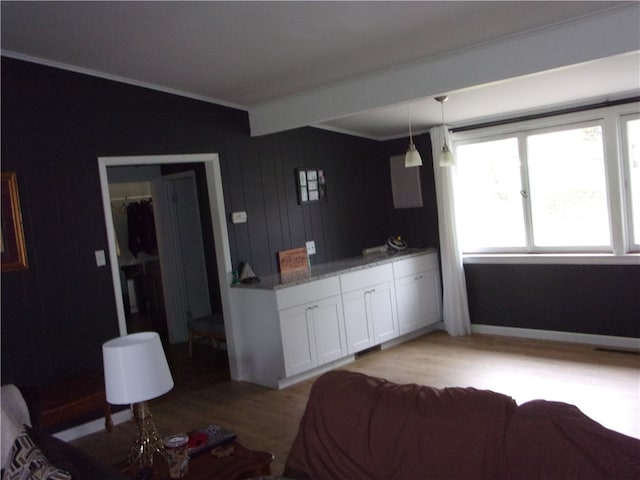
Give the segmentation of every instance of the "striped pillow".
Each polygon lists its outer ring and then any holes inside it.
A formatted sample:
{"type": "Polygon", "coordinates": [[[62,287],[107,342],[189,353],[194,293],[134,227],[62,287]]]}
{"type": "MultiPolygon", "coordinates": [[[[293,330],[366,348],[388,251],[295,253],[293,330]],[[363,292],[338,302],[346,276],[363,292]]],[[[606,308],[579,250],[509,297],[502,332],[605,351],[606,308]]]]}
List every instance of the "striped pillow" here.
{"type": "Polygon", "coordinates": [[[51,465],[40,449],[35,445],[23,427],[15,441],[12,448],[10,461],[6,468],[1,480],[71,480],[71,475],[67,472],[51,465]]]}

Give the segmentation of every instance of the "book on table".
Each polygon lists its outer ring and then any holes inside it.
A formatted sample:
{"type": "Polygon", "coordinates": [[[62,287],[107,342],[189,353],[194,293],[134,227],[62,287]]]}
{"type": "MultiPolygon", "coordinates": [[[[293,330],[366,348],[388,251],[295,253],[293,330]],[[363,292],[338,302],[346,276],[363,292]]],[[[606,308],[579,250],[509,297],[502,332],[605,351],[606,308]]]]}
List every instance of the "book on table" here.
{"type": "Polygon", "coordinates": [[[189,438],[188,447],[189,456],[193,457],[235,440],[237,438],[236,434],[224,429],[218,425],[212,424],[203,428],[192,431],[187,434],[189,438]]]}

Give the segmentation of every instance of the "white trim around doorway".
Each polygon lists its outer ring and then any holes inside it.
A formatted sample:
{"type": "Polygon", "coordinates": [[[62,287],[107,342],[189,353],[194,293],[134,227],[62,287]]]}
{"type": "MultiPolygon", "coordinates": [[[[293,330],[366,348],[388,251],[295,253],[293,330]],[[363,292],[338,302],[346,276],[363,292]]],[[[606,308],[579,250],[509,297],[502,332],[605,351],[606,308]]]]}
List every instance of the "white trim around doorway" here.
{"type": "Polygon", "coordinates": [[[107,168],[117,166],[148,165],[154,165],[188,163],[204,163],[211,215],[214,228],[213,232],[223,314],[227,339],[230,373],[231,379],[240,380],[240,372],[237,352],[240,352],[239,336],[234,335],[234,325],[230,300],[229,290],[232,278],[232,267],[222,184],[222,180],[219,157],[217,153],[200,154],[102,157],[98,158],[99,175],[102,195],[108,246],[108,259],[112,275],[119,329],[120,335],[127,335],[127,330],[123,299],[120,294],[121,286],[116,250],[115,234],[110,202],[107,168]]]}

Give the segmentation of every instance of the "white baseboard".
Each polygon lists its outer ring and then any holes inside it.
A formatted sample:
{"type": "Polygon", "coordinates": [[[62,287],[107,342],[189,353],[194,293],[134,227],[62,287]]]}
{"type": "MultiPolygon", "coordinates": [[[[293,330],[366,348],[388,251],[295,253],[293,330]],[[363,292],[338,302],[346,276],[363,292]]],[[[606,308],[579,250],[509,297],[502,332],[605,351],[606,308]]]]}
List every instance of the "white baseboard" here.
{"type": "MultiPolygon", "coordinates": [[[[64,441],[68,442],[105,429],[105,421],[103,417],[97,419],[75,427],[55,433],[53,436],[64,441]]],[[[131,419],[131,413],[129,409],[126,409],[112,414],[111,418],[114,425],[126,422],[131,419]]]]}
{"type": "Polygon", "coordinates": [[[496,335],[517,337],[585,344],[633,350],[640,350],[640,338],[599,335],[568,332],[507,327],[486,325],[472,324],[472,333],[496,335]]]}
{"type": "Polygon", "coordinates": [[[339,367],[352,363],[355,359],[355,355],[349,355],[349,356],[341,358],[325,364],[321,366],[294,376],[279,380],[277,388],[279,389],[283,389],[300,382],[312,377],[317,376],[339,367]]]}

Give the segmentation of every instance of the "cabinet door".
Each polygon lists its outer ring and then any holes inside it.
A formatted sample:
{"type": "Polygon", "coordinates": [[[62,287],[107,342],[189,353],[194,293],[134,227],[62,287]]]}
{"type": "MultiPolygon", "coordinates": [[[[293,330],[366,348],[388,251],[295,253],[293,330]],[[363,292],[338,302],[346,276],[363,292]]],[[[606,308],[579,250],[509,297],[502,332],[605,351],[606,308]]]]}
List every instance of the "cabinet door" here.
{"type": "Polygon", "coordinates": [[[342,297],[344,312],[344,318],[348,353],[354,353],[366,349],[373,345],[373,326],[367,312],[367,303],[365,300],[365,290],[362,289],[345,293],[342,297]]]}
{"type": "Polygon", "coordinates": [[[318,364],[313,333],[310,328],[311,318],[308,305],[304,305],[285,309],[280,311],[280,323],[286,376],[291,376],[305,371],[314,367],[318,364]]]}
{"type": "Polygon", "coordinates": [[[401,335],[408,333],[417,329],[439,321],[440,317],[441,305],[438,270],[431,270],[400,278],[396,280],[396,294],[398,310],[399,331],[401,335]]]}
{"type": "Polygon", "coordinates": [[[393,282],[387,282],[368,289],[365,294],[367,302],[367,310],[370,323],[373,327],[373,344],[375,345],[392,339],[398,336],[398,325],[396,315],[396,301],[393,282]]]}
{"type": "Polygon", "coordinates": [[[315,338],[318,365],[320,365],[346,356],[347,352],[343,314],[340,296],[335,296],[315,302],[306,310],[311,314],[313,332],[312,333],[315,338]]]}

